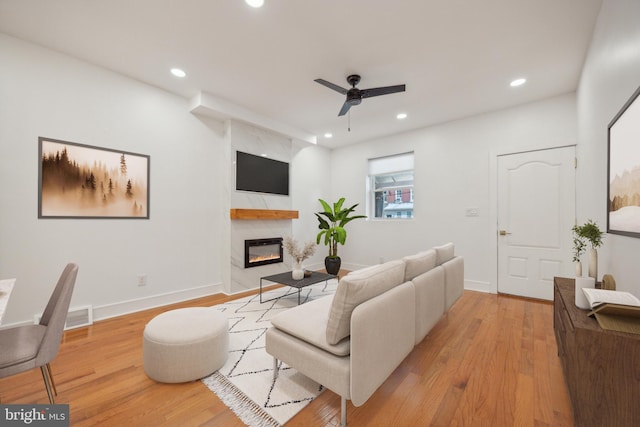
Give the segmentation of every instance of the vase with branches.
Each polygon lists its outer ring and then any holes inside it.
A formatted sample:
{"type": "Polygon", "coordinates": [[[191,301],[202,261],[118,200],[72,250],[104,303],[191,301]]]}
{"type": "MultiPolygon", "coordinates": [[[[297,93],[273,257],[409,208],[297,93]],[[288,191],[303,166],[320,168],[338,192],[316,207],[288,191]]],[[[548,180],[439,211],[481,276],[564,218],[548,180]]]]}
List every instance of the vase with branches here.
{"type": "Polygon", "coordinates": [[[314,254],[317,246],[315,242],[311,241],[306,243],[302,246],[299,246],[298,242],[291,236],[286,236],[283,240],[283,246],[286,251],[294,260],[294,265],[292,269],[292,279],[299,280],[304,277],[304,271],[302,267],[302,262],[314,254]]]}

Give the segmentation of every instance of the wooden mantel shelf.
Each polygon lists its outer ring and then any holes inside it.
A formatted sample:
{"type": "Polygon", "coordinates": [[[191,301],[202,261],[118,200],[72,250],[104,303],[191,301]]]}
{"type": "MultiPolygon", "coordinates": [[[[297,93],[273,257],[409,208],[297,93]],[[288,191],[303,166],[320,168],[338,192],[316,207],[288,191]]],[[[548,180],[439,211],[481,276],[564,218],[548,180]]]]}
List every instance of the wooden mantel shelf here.
{"type": "Polygon", "coordinates": [[[299,218],[297,210],[281,210],[259,209],[230,209],[230,218],[233,220],[278,220],[295,219],[299,218]]]}

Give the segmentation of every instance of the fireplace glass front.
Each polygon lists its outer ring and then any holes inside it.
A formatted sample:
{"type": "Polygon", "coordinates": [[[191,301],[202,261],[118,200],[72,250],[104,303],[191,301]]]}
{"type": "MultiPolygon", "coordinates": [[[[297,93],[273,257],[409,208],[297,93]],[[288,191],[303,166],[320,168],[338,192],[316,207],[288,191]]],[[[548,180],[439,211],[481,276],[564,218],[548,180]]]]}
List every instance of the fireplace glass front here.
{"type": "Polygon", "coordinates": [[[283,262],[283,253],[282,238],[270,238],[268,239],[259,239],[245,240],[245,268],[249,268],[269,264],[283,262]]]}

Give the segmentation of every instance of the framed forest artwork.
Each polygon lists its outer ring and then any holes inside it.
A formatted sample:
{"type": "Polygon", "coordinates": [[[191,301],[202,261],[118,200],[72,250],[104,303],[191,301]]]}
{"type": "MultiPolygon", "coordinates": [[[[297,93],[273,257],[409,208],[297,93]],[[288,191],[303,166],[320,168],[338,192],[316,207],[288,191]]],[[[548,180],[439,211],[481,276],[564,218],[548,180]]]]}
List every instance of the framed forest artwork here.
{"type": "Polygon", "coordinates": [[[38,218],[126,218],[149,219],[149,156],[53,139],[43,137],[39,137],[38,218]]]}
{"type": "Polygon", "coordinates": [[[617,114],[608,126],[608,166],[607,233],[617,234],[635,237],[640,237],[640,98],[640,88],[639,87],[617,114]]]}

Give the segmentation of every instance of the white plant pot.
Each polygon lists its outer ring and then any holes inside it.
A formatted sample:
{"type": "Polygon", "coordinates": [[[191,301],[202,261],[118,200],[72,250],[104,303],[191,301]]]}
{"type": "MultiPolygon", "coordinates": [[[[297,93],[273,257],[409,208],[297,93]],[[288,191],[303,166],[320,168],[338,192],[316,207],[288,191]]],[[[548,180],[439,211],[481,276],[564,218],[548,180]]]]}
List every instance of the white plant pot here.
{"type": "Polygon", "coordinates": [[[292,274],[292,279],[297,280],[302,280],[304,277],[304,270],[301,263],[297,262],[296,262],[293,267],[292,274]]]}
{"type": "Polygon", "coordinates": [[[595,288],[595,279],[591,277],[575,277],[575,304],[578,308],[585,309],[590,309],[589,304],[587,299],[582,290],[584,288],[595,288]]]}
{"type": "Polygon", "coordinates": [[[598,266],[597,263],[598,263],[597,250],[593,248],[590,248],[588,252],[589,257],[588,272],[588,276],[593,278],[597,281],[598,266]]]}
{"type": "Polygon", "coordinates": [[[579,261],[575,263],[575,277],[581,277],[582,275],[582,265],[580,261],[579,261]]]}

